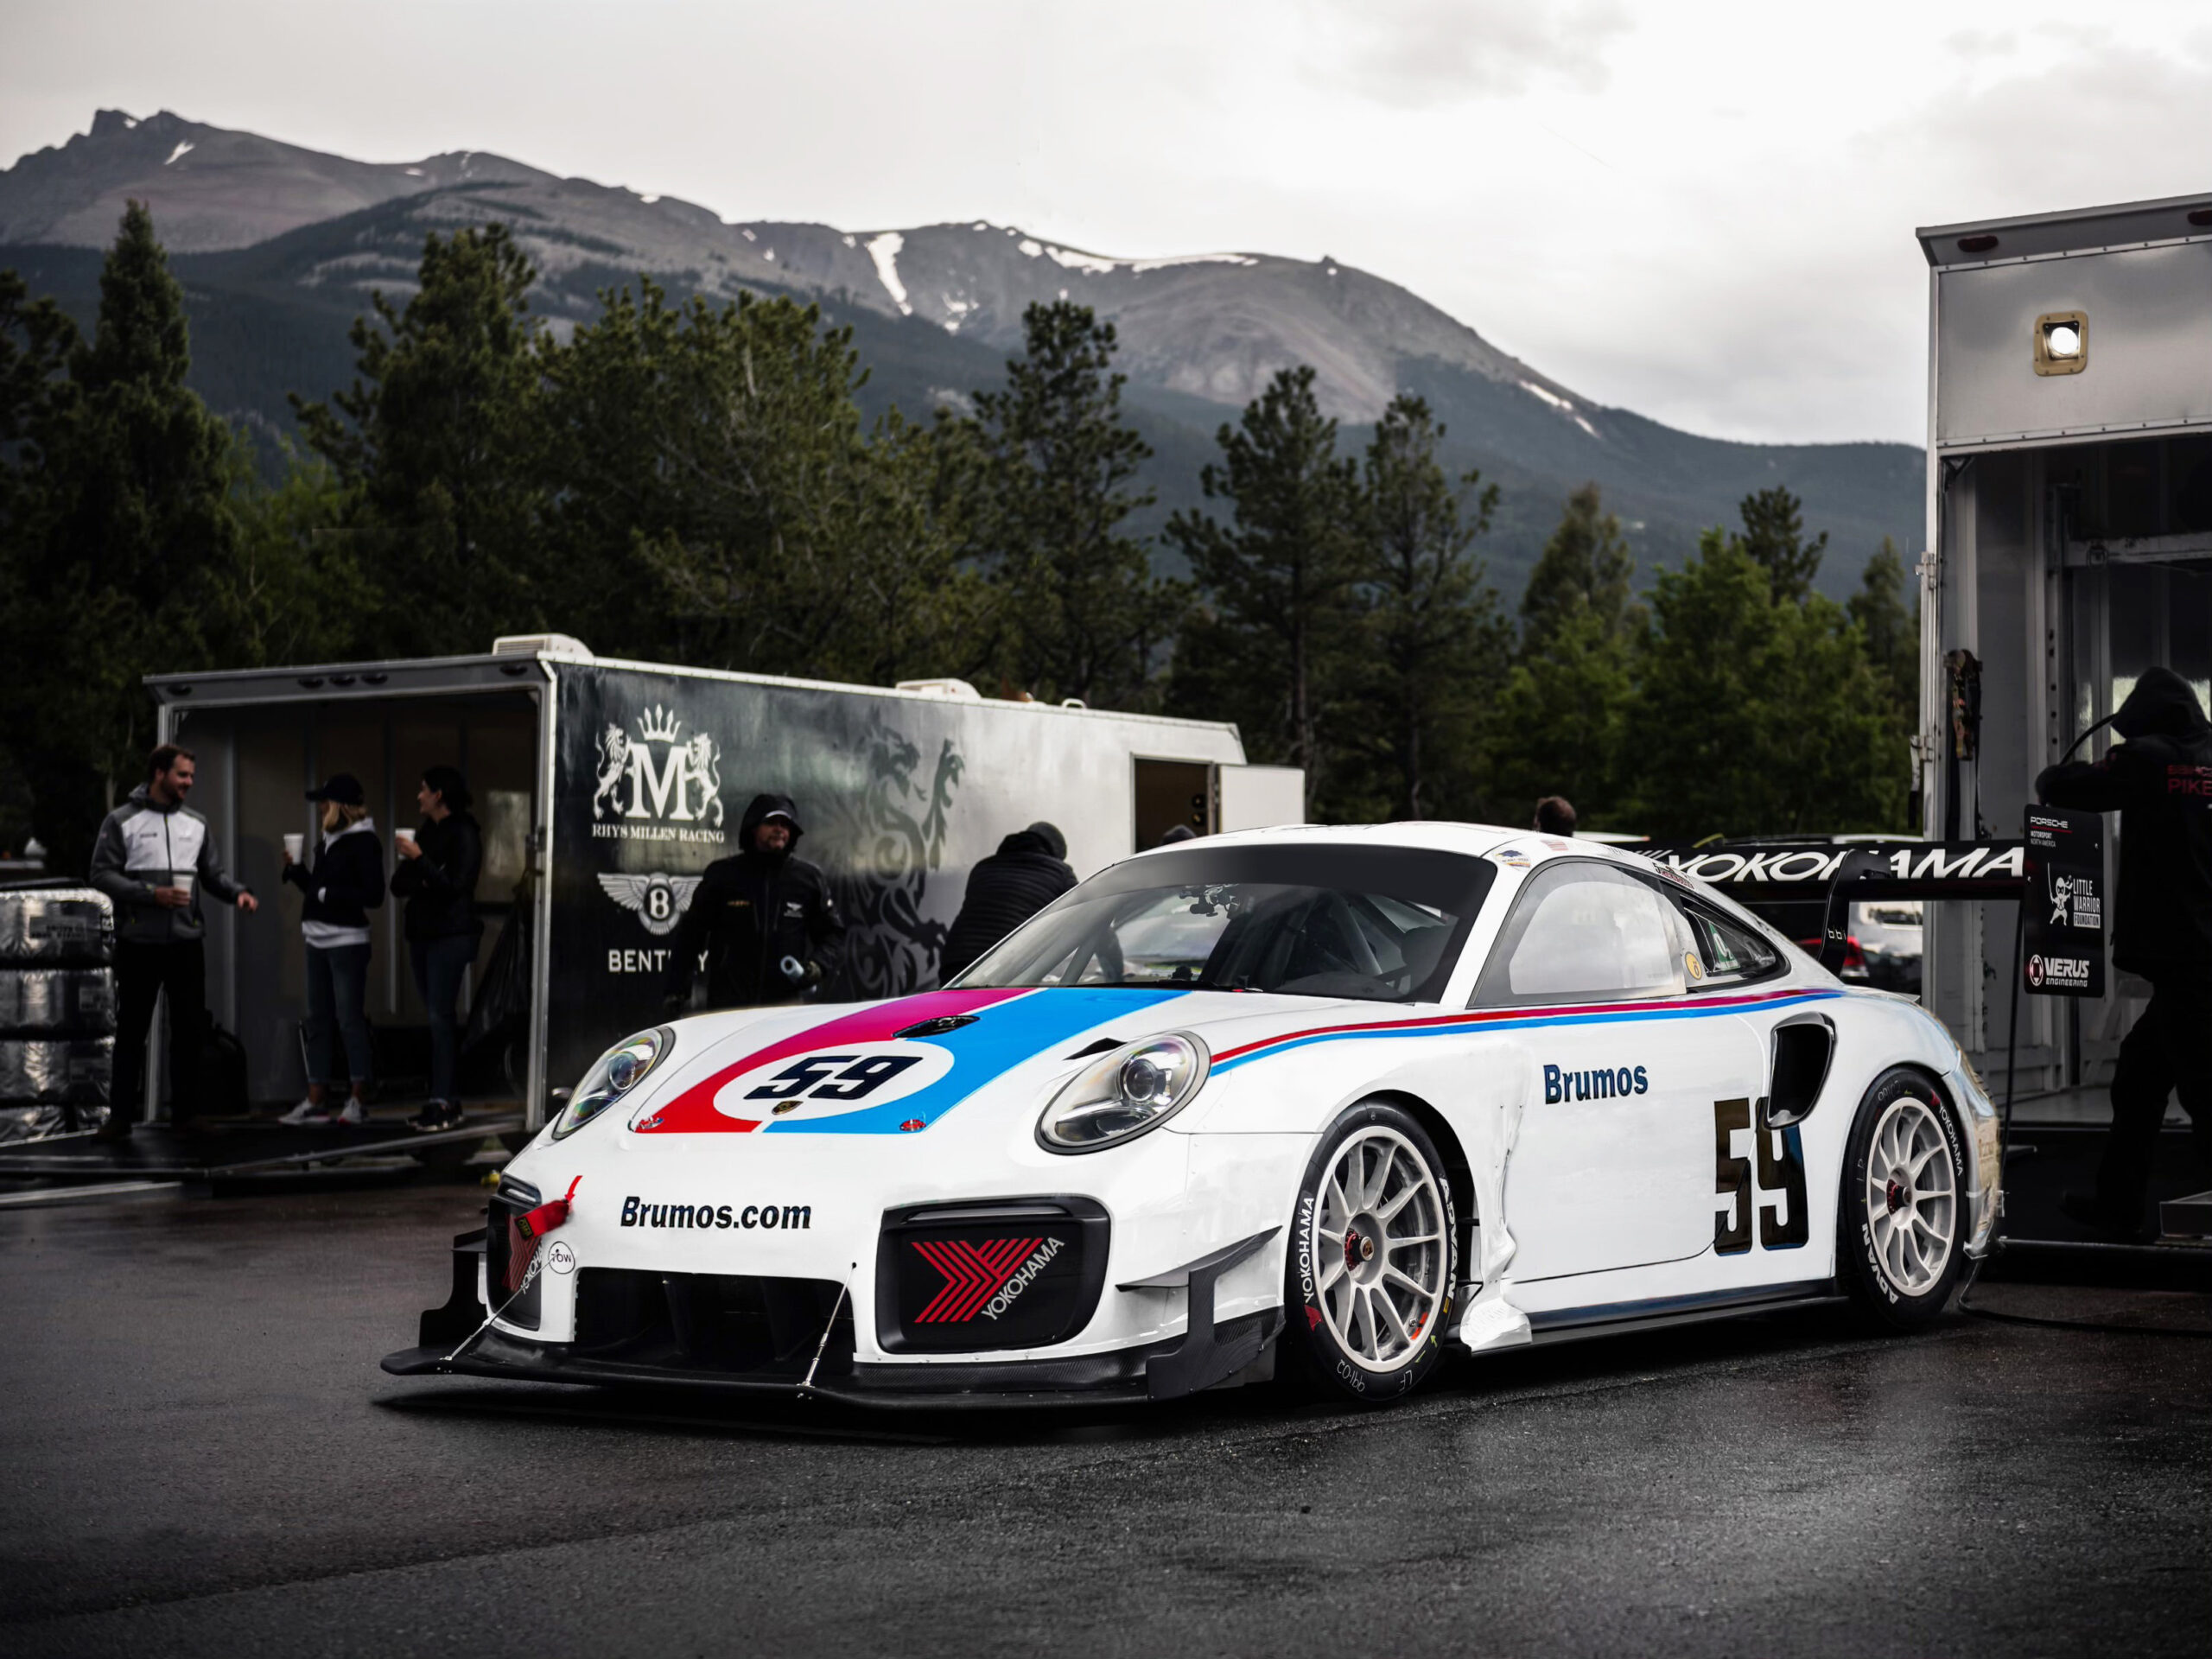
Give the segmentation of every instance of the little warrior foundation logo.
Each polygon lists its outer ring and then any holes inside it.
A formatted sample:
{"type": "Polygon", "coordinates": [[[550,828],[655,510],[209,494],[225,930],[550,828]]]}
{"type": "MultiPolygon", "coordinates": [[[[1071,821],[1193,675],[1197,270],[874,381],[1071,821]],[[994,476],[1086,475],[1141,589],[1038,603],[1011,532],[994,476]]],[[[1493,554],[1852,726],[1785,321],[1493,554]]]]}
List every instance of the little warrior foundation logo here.
{"type": "Polygon", "coordinates": [[[915,1317],[915,1323],[965,1323],[979,1316],[994,1320],[1001,1316],[1065,1246],[1058,1237],[995,1240],[979,1244],[956,1240],[914,1241],[912,1247],[946,1280],[944,1287],[915,1317]]]}
{"type": "Polygon", "coordinates": [[[597,740],[597,776],[592,806],[594,837],[720,845],[725,841],[725,808],[721,798],[720,748],[713,738],[702,731],[685,738],[683,721],[658,705],[637,717],[635,736],[622,725],[610,721],[597,740]]]}

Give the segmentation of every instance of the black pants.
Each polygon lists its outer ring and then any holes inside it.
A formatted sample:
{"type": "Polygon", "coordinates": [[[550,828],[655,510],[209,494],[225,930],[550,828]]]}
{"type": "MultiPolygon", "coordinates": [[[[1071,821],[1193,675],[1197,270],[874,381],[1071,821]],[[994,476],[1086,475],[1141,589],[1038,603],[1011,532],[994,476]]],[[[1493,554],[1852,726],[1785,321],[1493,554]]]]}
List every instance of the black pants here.
{"type": "Polygon", "coordinates": [[[2153,994],[2149,1006],[2122,1042],[2110,1090],[2113,1119],[2098,1176],[2099,1206],[2113,1216],[2139,1217],[2151,1179],[2152,1163],[2168,1099],[2177,1093],[2190,1120],[2199,1155],[2212,1160],[2212,969],[2173,970],[2152,978],[2153,994]]]}
{"type": "Polygon", "coordinates": [[[171,1119],[180,1125],[193,1117],[199,1103],[200,1060],[205,1027],[205,960],[203,942],[193,941],[156,944],[118,942],[113,965],[118,1007],[110,1109],[126,1121],[137,1122],[142,1116],[145,1055],[159,992],[167,991],[169,1018],[168,1063],[171,1119]]]}

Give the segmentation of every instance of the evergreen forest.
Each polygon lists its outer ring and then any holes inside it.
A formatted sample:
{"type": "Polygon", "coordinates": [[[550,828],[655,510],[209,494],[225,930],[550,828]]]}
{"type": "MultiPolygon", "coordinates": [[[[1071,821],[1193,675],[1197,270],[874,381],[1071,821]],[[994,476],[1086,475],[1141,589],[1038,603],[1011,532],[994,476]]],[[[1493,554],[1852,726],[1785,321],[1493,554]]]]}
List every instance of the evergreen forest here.
{"type": "Polygon", "coordinates": [[[1539,795],[1570,798],[1584,824],[1663,838],[1905,828],[1918,632],[1904,563],[1886,540],[1843,606],[1812,585],[1826,546],[1786,489],[1755,493],[1678,568],[1646,569],[1594,484],[1572,493],[1516,608],[1503,605],[1482,557],[1499,489],[1439,461],[1443,425],[1420,397],[1398,397],[1363,446],[1342,443],[1305,367],[1287,368],[1219,434],[1195,505],[1172,515],[1160,543],[1132,530],[1154,499],[1139,480],[1149,449],[1122,411],[1115,327],[1071,302],[1033,306],[1001,385],[973,389],[962,410],[864,418],[855,397],[868,374],[846,330],[789,298],[679,302],[647,280],[601,294],[598,316],[561,336],[531,312],[532,269],[502,226],[429,236],[411,294],[377,296],[351,330],[352,384],[296,392],[296,433],[271,467],[262,441],[219,420],[185,384],[191,351],[183,298],[147,212],[133,203],[106,257],[91,336],[10,271],[0,281],[0,847],[37,837],[56,871],[82,870],[101,814],[139,780],[154,722],[144,674],[481,652],[500,633],[563,631],[609,655],[871,683],[950,675],[993,695],[1235,721],[1252,760],[1303,766],[1316,821],[1456,818],[1525,824],[1539,795]]]}

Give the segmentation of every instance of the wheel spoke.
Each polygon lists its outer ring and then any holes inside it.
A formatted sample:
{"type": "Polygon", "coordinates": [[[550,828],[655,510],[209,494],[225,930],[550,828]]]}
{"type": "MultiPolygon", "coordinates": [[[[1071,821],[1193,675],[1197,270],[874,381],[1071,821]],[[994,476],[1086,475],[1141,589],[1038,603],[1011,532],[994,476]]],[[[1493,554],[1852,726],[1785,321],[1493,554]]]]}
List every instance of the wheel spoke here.
{"type": "Polygon", "coordinates": [[[1424,1183],[1414,1182],[1408,1184],[1395,1198],[1376,1211],[1378,1217],[1386,1225],[1405,1209],[1407,1205],[1423,1194],[1427,1190],[1424,1183]]]}
{"type": "Polygon", "coordinates": [[[1425,1300],[1431,1295],[1430,1289],[1393,1265],[1386,1267],[1381,1281],[1385,1284],[1395,1281],[1425,1300]]]}
{"type": "Polygon", "coordinates": [[[1357,1307],[1359,1323],[1366,1344],[1365,1351],[1369,1357],[1379,1359],[1381,1356],[1374,1313],[1372,1293],[1363,1288],[1357,1294],[1357,1307]]]}
{"type": "Polygon", "coordinates": [[[1379,1304],[1386,1314],[1398,1340],[1406,1347],[1410,1348],[1413,1342],[1412,1335],[1395,1302],[1383,1290],[1378,1288],[1371,1293],[1372,1300],[1379,1304]]]}
{"type": "Polygon", "coordinates": [[[1325,1224],[1332,1230],[1338,1231],[1347,1224],[1353,1211],[1338,1175],[1333,1173],[1327,1183],[1322,1212],[1325,1224]],[[1336,1212],[1331,1217],[1329,1206],[1333,1202],[1336,1212]]]}
{"type": "Polygon", "coordinates": [[[1317,1275],[1318,1289],[1325,1293],[1339,1280],[1344,1277],[1348,1270],[1339,1252],[1330,1251],[1323,1257],[1320,1268],[1317,1275]]]}
{"type": "Polygon", "coordinates": [[[1384,1245],[1386,1251],[1395,1251],[1405,1248],[1436,1243],[1440,1236],[1434,1232],[1414,1236],[1402,1238],[1385,1237],[1384,1245]]]}

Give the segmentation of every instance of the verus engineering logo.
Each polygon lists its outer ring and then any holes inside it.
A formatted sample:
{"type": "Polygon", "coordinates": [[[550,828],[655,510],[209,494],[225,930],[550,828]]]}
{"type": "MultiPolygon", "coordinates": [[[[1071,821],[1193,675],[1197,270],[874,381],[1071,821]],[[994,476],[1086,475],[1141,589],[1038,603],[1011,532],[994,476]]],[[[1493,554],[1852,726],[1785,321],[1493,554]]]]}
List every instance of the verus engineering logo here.
{"type": "Polygon", "coordinates": [[[696,875],[602,874],[596,878],[605,894],[622,907],[635,913],[647,932],[658,938],[668,935],[678,925],[702,879],[696,875]]]}
{"type": "Polygon", "coordinates": [[[718,744],[705,732],[683,738],[682,721],[658,705],[638,717],[635,738],[619,723],[609,721],[597,740],[597,779],[592,804],[594,837],[702,842],[720,845],[724,840],[725,810],[721,797],[718,744]]]}

